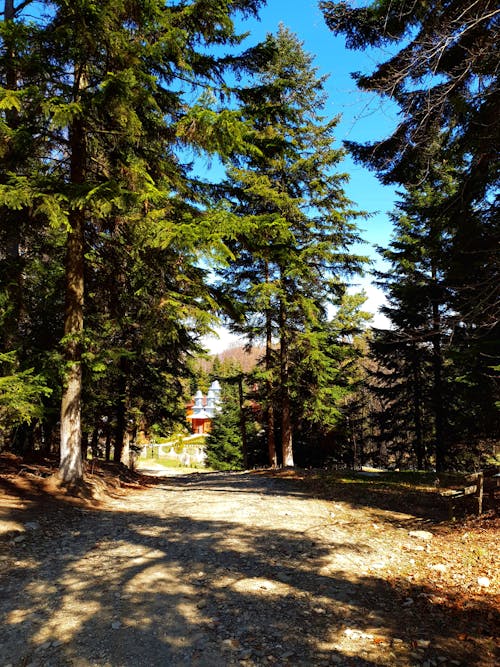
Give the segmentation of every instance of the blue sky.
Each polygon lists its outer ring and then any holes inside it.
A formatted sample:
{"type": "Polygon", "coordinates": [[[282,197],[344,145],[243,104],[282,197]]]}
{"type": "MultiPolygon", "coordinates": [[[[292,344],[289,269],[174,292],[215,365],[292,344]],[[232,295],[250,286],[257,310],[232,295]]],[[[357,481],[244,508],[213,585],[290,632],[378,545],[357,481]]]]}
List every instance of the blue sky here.
{"type": "MultiPolygon", "coordinates": [[[[243,32],[251,33],[243,45],[244,49],[264,39],[267,33],[276,33],[280,22],[294,32],[304,44],[304,49],[315,57],[314,63],[320,75],[329,75],[324,87],[329,98],[323,112],[328,117],[341,114],[342,118],[337,128],[337,140],[339,144],[345,140],[365,142],[380,139],[390,134],[397,122],[397,108],[390,102],[381,100],[378,95],[363,93],[357,89],[351,71],[371,72],[377,63],[387,58],[388,53],[381,50],[371,50],[367,52],[357,52],[346,50],[343,37],[335,37],[326,25],[316,0],[268,0],[268,5],[260,10],[260,20],[246,20],[238,23],[238,28],[243,32]]],[[[396,198],[395,188],[381,185],[375,175],[363,166],[355,164],[348,156],[340,168],[350,174],[350,181],[345,188],[348,195],[359,208],[373,213],[369,220],[359,222],[365,242],[358,250],[379,262],[374,249],[375,245],[387,246],[391,233],[391,225],[387,213],[393,209],[396,198]]],[[[371,285],[370,275],[360,280],[358,288],[364,288],[368,295],[367,309],[375,314],[378,306],[383,302],[383,294],[371,285]]],[[[212,339],[205,341],[211,352],[215,353],[236,342],[222,331],[220,340],[212,339]]],[[[376,315],[375,324],[380,325],[385,324],[380,317],[376,315]]]]}

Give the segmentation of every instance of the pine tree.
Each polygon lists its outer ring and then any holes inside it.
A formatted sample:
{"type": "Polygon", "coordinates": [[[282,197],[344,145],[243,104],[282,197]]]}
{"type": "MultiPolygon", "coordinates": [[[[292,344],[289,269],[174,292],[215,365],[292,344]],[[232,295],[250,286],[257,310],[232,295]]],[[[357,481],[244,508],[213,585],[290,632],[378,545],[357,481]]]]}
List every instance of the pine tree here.
{"type": "Polygon", "coordinates": [[[446,427],[445,403],[443,389],[443,344],[450,334],[451,314],[445,279],[445,259],[449,236],[445,222],[439,214],[441,200],[454,188],[454,178],[442,173],[424,188],[408,190],[398,205],[397,213],[392,216],[395,227],[395,237],[389,249],[380,249],[383,257],[391,263],[391,271],[385,274],[382,284],[387,291],[390,305],[382,310],[391,321],[395,333],[385,335],[393,351],[399,342],[405,351],[407,381],[411,389],[411,401],[415,434],[415,449],[418,467],[422,466],[426,457],[425,447],[422,438],[422,398],[423,392],[421,380],[425,365],[421,359],[427,358],[432,372],[432,397],[431,401],[434,426],[434,450],[437,470],[444,470],[447,453],[449,433],[446,427]]]}
{"type": "MultiPolygon", "coordinates": [[[[380,0],[359,8],[349,7],[346,2],[321,2],[327,24],[335,34],[344,34],[348,48],[361,49],[391,45],[394,53],[367,75],[354,74],[358,86],[365,91],[374,91],[395,101],[401,109],[399,125],[389,137],[365,144],[348,143],[354,157],[375,170],[383,183],[398,183],[414,194],[419,190],[428,192],[437,187],[436,173],[446,175],[453,169],[456,187],[440,193],[440,208],[431,212],[445,241],[437,253],[428,236],[421,240],[424,254],[433,248],[441,274],[436,282],[446,286],[447,292],[431,296],[431,278],[426,279],[427,296],[433,303],[432,325],[424,298],[420,302],[422,318],[428,322],[432,345],[435,442],[454,441],[454,450],[460,449],[463,435],[451,427],[458,422],[465,427],[464,418],[458,412],[447,418],[441,407],[445,390],[455,386],[455,400],[445,400],[449,412],[460,402],[460,382],[475,384],[482,374],[481,395],[487,388],[490,404],[498,392],[498,378],[492,369],[498,359],[500,284],[496,249],[500,235],[498,208],[498,174],[500,99],[498,92],[498,43],[500,14],[494,1],[438,0],[416,3],[405,0],[380,0]],[[441,330],[446,331],[450,324],[441,319],[451,312],[454,320],[452,329],[447,331],[454,346],[461,339],[464,344],[445,359],[441,330]],[[481,360],[488,358],[491,364],[488,372],[480,361],[472,372],[471,357],[481,360]],[[450,373],[446,387],[443,378],[447,369],[450,373]]],[[[440,448],[436,452],[438,468],[444,465],[447,452],[440,448]]],[[[493,423],[481,419],[488,433],[493,423]]],[[[467,427],[468,439],[478,442],[467,427]]],[[[409,307],[409,300],[402,295],[405,307],[409,307]]],[[[419,211],[429,219],[429,212],[419,211]]]]}
{"type": "MultiPolygon", "coordinates": [[[[453,233],[450,262],[462,275],[453,274],[452,280],[460,291],[456,303],[463,321],[474,327],[497,328],[499,296],[498,261],[495,251],[500,236],[498,206],[498,162],[500,135],[500,101],[498,75],[499,11],[494,0],[471,2],[467,0],[434,0],[418,3],[408,0],[381,0],[360,8],[349,7],[346,2],[320,2],[327,24],[335,34],[345,34],[348,49],[363,49],[390,44],[398,50],[369,75],[354,74],[359,88],[392,98],[401,108],[399,124],[390,137],[362,145],[351,142],[347,145],[356,158],[377,171],[383,183],[398,183],[411,188],[423,186],[438,164],[443,172],[452,167],[457,169],[457,187],[443,200],[440,215],[447,218],[449,231],[453,233]]],[[[498,342],[498,328],[494,336],[498,342]]]]}
{"type": "MultiPolygon", "coordinates": [[[[30,175],[39,172],[42,158],[47,152],[47,137],[44,131],[45,121],[41,108],[41,102],[46,91],[44,63],[40,57],[41,27],[35,20],[25,21],[22,14],[31,10],[31,3],[5,0],[0,25],[0,321],[0,352],[9,361],[2,364],[3,379],[7,388],[17,376],[19,389],[25,387],[31,401],[35,418],[23,419],[23,424],[10,431],[11,419],[1,422],[6,442],[20,453],[33,446],[36,426],[38,440],[53,429],[54,407],[60,394],[54,386],[57,376],[56,355],[48,353],[48,347],[56,345],[60,321],[53,297],[53,287],[60,274],[61,248],[60,236],[48,224],[47,199],[33,202],[30,175]],[[34,393],[36,386],[40,389],[38,396],[34,393]],[[12,183],[17,181],[18,187],[13,188],[12,183]]],[[[6,401],[10,392],[6,391],[2,399],[6,401]]]]}
{"type": "Polygon", "coordinates": [[[324,101],[323,80],[312,65],[313,58],[304,51],[297,37],[281,26],[276,36],[269,35],[263,45],[252,53],[255,84],[237,92],[242,115],[249,125],[255,149],[245,157],[235,157],[226,186],[229,212],[238,218],[240,231],[229,245],[236,258],[222,274],[222,284],[229,294],[235,316],[232,327],[250,341],[265,341],[265,399],[268,445],[271,465],[275,464],[274,445],[273,410],[280,415],[281,450],[283,466],[293,465],[292,378],[291,372],[292,354],[299,338],[309,335],[324,322],[327,304],[341,296],[344,289],[341,278],[359,269],[360,259],[346,250],[357,237],[353,220],[356,215],[342,188],[346,175],[333,172],[344,154],[332,147],[334,130],[338,119],[326,120],[320,114],[324,101]]]}
{"type": "MultiPolygon", "coordinates": [[[[45,150],[35,168],[24,174],[15,173],[2,188],[2,204],[14,209],[22,205],[40,211],[44,218],[66,230],[66,302],[64,322],[64,377],[61,410],[61,477],[66,483],[80,479],[83,473],[80,442],[81,430],[82,361],[85,344],[84,318],[85,260],[90,238],[105,230],[112,218],[128,223],[132,215],[150,222],[165,247],[183,236],[193,247],[200,238],[200,195],[175,153],[178,145],[196,145],[214,151],[229,144],[231,114],[225,114],[222,123],[217,115],[197,109],[187,113],[183,88],[222,81],[222,62],[207,54],[211,46],[238,43],[231,17],[234,12],[254,13],[261,0],[242,0],[236,3],[218,0],[207,3],[190,2],[166,7],[163,2],[94,2],[79,0],[46,3],[44,18],[40,20],[37,36],[38,53],[44,62],[37,117],[45,117],[40,142],[45,150]]],[[[18,93],[29,99],[25,89],[18,93]]]]}
{"type": "Polygon", "coordinates": [[[356,154],[379,171],[386,182],[416,184],[415,177],[419,178],[435,161],[436,143],[446,136],[446,152],[455,163],[464,158],[466,165],[458,188],[453,198],[457,201],[481,201],[494,186],[498,164],[499,119],[498,72],[498,42],[499,16],[497,4],[492,0],[473,2],[466,0],[433,0],[417,3],[412,0],[378,0],[360,8],[349,7],[347,3],[325,0],[320,3],[327,24],[335,34],[345,34],[348,49],[361,49],[389,44],[400,49],[368,75],[356,74],[355,78],[360,89],[390,96],[402,109],[400,125],[390,138],[364,146],[351,145],[356,154]]]}
{"type": "MultiPolygon", "coordinates": [[[[212,422],[211,429],[206,441],[207,465],[218,470],[240,470],[244,468],[244,442],[241,427],[241,412],[242,408],[237,386],[234,382],[230,383],[223,381],[222,386],[220,412],[216,413],[212,422]]],[[[230,378],[236,377],[233,372],[230,378]]]]}
{"type": "MultiPolygon", "coordinates": [[[[461,396],[466,383],[465,376],[471,378],[471,359],[463,347],[464,333],[470,347],[473,338],[465,333],[462,313],[456,307],[456,284],[451,279],[450,260],[453,256],[454,232],[442,210],[441,203],[456,187],[456,177],[452,171],[434,169],[432,180],[428,174],[426,187],[408,189],[402,196],[393,218],[395,233],[389,248],[379,250],[391,266],[389,271],[379,274],[379,283],[387,292],[389,305],[382,310],[391,322],[391,331],[378,331],[374,339],[375,356],[392,375],[385,384],[378,383],[376,390],[378,394],[392,395],[392,412],[400,411],[399,422],[406,421],[406,428],[410,430],[418,467],[433,457],[438,471],[454,465],[465,433],[467,433],[471,454],[479,440],[485,436],[492,424],[479,434],[474,434],[479,413],[491,411],[495,395],[492,373],[483,368],[481,382],[478,375],[481,353],[472,364],[477,393],[475,399],[470,396],[467,410],[461,396]],[[487,385],[490,393],[483,392],[487,385]]],[[[479,346],[486,350],[487,343],[484,337],[479,346]]],[[[479,351],[476,340],[475,355],[479,351]]]]}

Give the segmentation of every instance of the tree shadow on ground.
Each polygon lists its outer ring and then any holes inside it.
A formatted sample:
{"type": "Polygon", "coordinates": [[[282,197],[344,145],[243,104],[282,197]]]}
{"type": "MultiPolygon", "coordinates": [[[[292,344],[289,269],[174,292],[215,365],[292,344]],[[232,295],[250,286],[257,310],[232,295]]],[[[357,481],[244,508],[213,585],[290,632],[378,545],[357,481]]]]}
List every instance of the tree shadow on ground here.
{"type": "MultiPolygon", "coordinates": [[[[35,493],[26,498],[25,506],[10,510],[9,519],[21,525],[33,524],[20,543],[11,538],[5,546],[5,565],[1,574],[0,624],[3,629],[0,647],[3,664],[63,667],[170,665],[220,667],[227,665],[340,665],[366,667],[422,664],[427,660],[474,666],[488,664],[489,637],[498,621],[498,609],[486,594],[481,602],[465,608],[437,599],[433,590],[422,585],[410,592],[413,602],[408,605],[408,587],[349,570],[320,573],[322,560],[330,549],[348,555],[370,550],[370,544],[325,542],[291,530],[244,526],[229,516],[224,520],[194,520],[191,515],[163,510],[169,503],[169,490],[189,489],[190,480],[166,480],[164,488],[158,487],[158,508],[154,511],[89,511],[60,503],[48,505],[35,493]]],[[[286,493],[287,486],[233,476],[215,476],[194,482],[208,494],[222,490],[259,493],[270,503],[273,493],[286,493]]]]}
{"type": "Polygon", "coordinates": [[[233,473],[204,472],[175,476],[148,478],[148,483],[156,484],[165,488],[174,488],[180,484],[188,488],[204,489],[228,494],[244,492],[255,494],[263,493],[307,498],[314,497],[331,501],[347,502],[354,508],[370,508],[376,521],[378,509],[385,520],[406,525],[414,525],[424,522],[436,523],[449,518],[449,505],[436,491],[407,487],[373,479],[349,479],[347,483],[333,479],[317,477],[307,471],[296,471],[296,475],[274,477],[273,471],[253,471],[255,472],[233,473]],[[400,517],[389,517],[386,512],[402,514],[400,517]]]}
{"type": "MultiPolygon", "coordinates": [[[[430,473],[420,474],[422,480],[417,484],[418,474],[391,473],[381,474],[372,473],[368,478],[366,473],[347,471],[337,474],[325,471],[308,471],[297,472],[303,492],[316,495],[327,500],[349,502],[353,508],[368,507],[374,511],[379,510],[410,515],[410,522],[421,521],[435,523],[449,520],[452,513],[455,518],[461,518],[477,512],[477,499],[473,495],[457,499],[451,504],[450,499],[441,495],[440,483],[444,484],[444,488],[449,487],[444,482],[448,476],[455,479],[449,486],[459,488],[464,486],[463,475],[438,476],[430,473]],[[409,483],[404,477],[415,477],[414,483],[409,483]]],[[[498,509],[498,500],[486,493],[483,497],[483,511],[498,509]]],[[[298,480],[284,477],[284,480],[292,484],[298,480]]],[[[385,519],[391,521],[390,517],[385,519]]]]}

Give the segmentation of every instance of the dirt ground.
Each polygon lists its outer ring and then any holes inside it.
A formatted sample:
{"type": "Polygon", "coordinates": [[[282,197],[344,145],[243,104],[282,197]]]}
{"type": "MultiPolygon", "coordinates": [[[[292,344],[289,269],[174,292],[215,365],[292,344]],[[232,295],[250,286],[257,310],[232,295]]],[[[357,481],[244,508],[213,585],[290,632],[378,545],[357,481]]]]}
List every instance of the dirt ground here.
{"type": "Polygon", "coordinates": [[[103,466],[89,469],[87,492],[74,497],[57,487],[48,465],[25,465],[10,456],[0,459],[0,667],[120,667],[261,665],[292,666],[338,665],[367,667],[453,665],[491,667],[498,664],[499,623],[498,518],[490,511],[484,518],[448,523],[410,493],[403,501],[388,490],[337,485],[326,489],[306,473],[196,473],[169,477],[135,475],[103,466]]]}

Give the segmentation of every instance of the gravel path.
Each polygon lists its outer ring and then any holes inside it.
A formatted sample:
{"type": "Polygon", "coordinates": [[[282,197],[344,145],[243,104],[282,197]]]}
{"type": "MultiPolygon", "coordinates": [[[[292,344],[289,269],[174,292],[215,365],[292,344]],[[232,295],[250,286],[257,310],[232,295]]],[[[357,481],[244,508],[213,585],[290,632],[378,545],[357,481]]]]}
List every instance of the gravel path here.
{"type": "Polygon", "coordinates": [[[412,540],[404,522],[411,517],[314,499],[303,494],[299,485],[289,480],[242,473],[206,473],[164,478],[155,486],[118,495],[98,511],[56,506],[47,509],[30,503],[9,515],[22,529],[9,535],[2,570],[0,608],[0,667],[121,667],[261,665],[303,666],[312,665],[381,666],[488,665],[478,656],[458,660],[444,627],[440,630],[438,617],[422,617],[414,600],[403,600],[389,583],[391,573],[411,566],[413,554],[430,548],[425,540],[412,540]]]}

